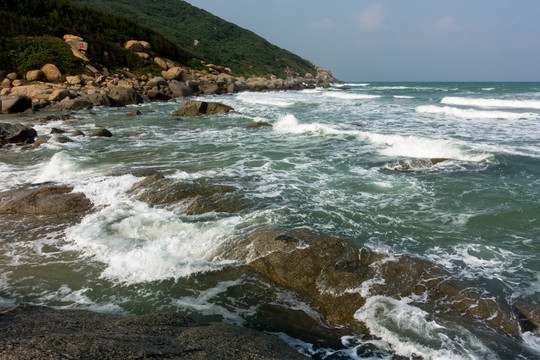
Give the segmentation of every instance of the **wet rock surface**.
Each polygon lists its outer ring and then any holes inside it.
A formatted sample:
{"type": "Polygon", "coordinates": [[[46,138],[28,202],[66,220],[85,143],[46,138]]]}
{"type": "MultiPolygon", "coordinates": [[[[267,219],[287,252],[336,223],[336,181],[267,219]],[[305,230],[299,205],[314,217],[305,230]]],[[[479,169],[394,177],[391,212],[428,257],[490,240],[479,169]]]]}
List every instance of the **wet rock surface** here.
{"type": "Polygon", "coordinates": [[[375,296],[381,296],[396,299],[407,297],[418,300],[410,303],[430,313],[459,323],[467,327],[489,327],[503,334],[515,337],[519,336],[523,322],[519,321],[515,313],[507,306],[493,299],[487,299],[468,288],[466,284],[454,280],[449,273],[426,260],[405,255],[391,257],[373,252],[365,247],[361,248],[351,245],[343,239],[302,229],[285,231],[277,230],[265,231],[254,234],[232,248],[220,250],[229,257],[245,261],[247,268],[260,276],[265,281],[298,294],[302,300],[318,311],[329,325],[338,328],[346,328],[352,333],[369,334],[368,330],[362,322],[354,320],[355,313],[366,304],[366,299],[375,296]]]}
{"type": "Polygon", "coordinates": [[[2,359],[108,359],[151,358],[190,359],[306,359],[277,337],[252,330],[221,323],[198,323],[184,315],[174,313],[127,317],[116,315],[110,315],[74,310],[57,310],[41,307],[21,307],[17,308],[0,308],[0,352],[2,359]]]}
{"type": "Polygon", "coordinates": [[[399,161],[398,164],[393,167],[393,170],[400,171],[409,171],[427,169],[431,168],[436,165],[445,162],[450,161],[453,159],[445,158],[433,158],[429,159],[423,159],[403,160],[399,161]]]}
{"type": "Polygon", "coordinates": [[[199,183],[178,183],[166,178],[160,174],[154,174],[147,177],[134,185],[129,191],[137,200],[148,203],[153,206],[165,207],[183,214],[190,215],[197,215],[212,212],[237,213],[243,210],[243,204],[234,196],[236,190],[234,187],[199,183]]]}
{"type": "Polygon", "coordinates": [[[15,143],[18,144],[22,144],[33,143],[36,136],[37,138],[37,132],[31,127],[21,124],[0,123],[0,145],[11,144],[15,143]]]}
{"type": "Polygon", "coordinates": [[[212,102],[196,101],[187,101],[179,105],[174,115],[181,116],[192,116],[207,115],[228,113],[229,112],[234,111],[232,107],[224,104],[212,102]]]}

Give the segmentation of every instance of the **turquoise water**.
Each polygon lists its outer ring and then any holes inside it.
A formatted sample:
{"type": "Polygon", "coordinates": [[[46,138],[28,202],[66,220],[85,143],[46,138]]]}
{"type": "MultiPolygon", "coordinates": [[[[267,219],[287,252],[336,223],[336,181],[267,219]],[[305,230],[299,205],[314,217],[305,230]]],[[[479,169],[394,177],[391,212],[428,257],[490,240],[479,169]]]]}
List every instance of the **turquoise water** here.
{"type": "MultiPolygon", "coordinates": [[[[346,238],[352,243],[363,244],[385,254],[410,254],[433,261],[486,296],[510,305],[519,300],[540,306],[540,83],[368,83],[294,92],[247,93],[200,98],[230,104],[238,113],[177,120],[172,115],[177,103],[156,103],[117,109],[99,108],[74,114],[72,120],[43,123],[21,116],[0,119],[34,124],[39,134],[47,134],[52,127],[90,132],[97,126],[108,128],[115,135],[112,139],[78,138],[73,143],[44,145],[39,148],[0,149],[0,191],[26,183],[53,181],[75,186],[92,200],[99,210],[69,228],[51,225],[29,230],[5,225],[0,232],[0,305],[29,303],[118,313],[139,314],[160,311],[184,311],[201,320],[222,320],[277,333],[316,358],[502,358],[535,358],[540,348],[539,338],[531,334],[500,344],[484,340],[490,337],[481,331],[464,336],[464,343],[426,340],[429,347],[408,334],[396,341],[381,333],[379,342],[367,344],[353,335],[339,339],[317,339],[282,325],[275,309],[297,309],[299,316],[316,317],[307,304],[300,303],[293,294],[273,290],[242,274],[236,274],[230,260],[217,253],[221,245],[233,243],[244,233],[271,225],[283,228],[306,228],[346,238]],[[130,197],[126,191],[140,179],[133,175],[134,170],[155,169],[174,181],[204,181],[238,188],[250,210],[231,215],[216,213],[183,217],[170,210],[151,207],[130,197]],[[419,166],[415,159],[448,159],[429,167],[419,166]],[[273,128],[247,128],[260,120],[273,124],[273,128]],[[136,108],[144,113],[137,117],[124,116],[136,108]],[[413,167],[406,171],[395,171],[405,163],[413,167]]],[[[399,313],[413,316],[419,309],[401,302],[399,313]]]]}

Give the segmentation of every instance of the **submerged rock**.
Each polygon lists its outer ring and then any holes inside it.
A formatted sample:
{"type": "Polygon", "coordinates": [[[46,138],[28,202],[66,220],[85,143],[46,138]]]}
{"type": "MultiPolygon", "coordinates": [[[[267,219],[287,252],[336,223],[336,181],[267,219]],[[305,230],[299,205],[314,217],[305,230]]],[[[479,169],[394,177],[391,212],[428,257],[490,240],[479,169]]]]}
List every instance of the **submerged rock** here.
{"type": "Polygon", "coordinates": [[[423,169],[427,169],[432,167],[440,163],[453,160],[449,158],[432,158],[430,159],[423,159],[403,160],[399,161],[397,165],[393,167],[393,170],[400,171],[418,170],[423,169]]]}
{"type": "Polygon", "coordinates": [[[232,196],[236,190],[234,187],[218,185],[212,185],[197,183],[178,183],[168,179],[159,174],[154,174],[133,185],[129,192],[134,195],[137,200],[142,201],[154,206],[159,206],[171,208],[183,214],[190,215],[197,215],[212,212],[235,213],[242,211],[243,208],[239,201],[232,196]]]}
{"type": "Polygon", "coordinates": [[[177,112],[173,115],[182,116],[191,116],[206,115],[227,113],[235,110],[231,107],[224,104],[212,102],[196,101],[188,101],[179,105],[177,112]]]}
{"type": "Polygon", "coordinates": [[[112,137],[113,135],[110,131],[104,128],[103,128],[96,131],[89,135],[89,137],[112,137]]]}
{"type": "Polygon", "coordinates": [[[376,296],[383,298],[401,299],[406,297],[420,299],[410,303],[429,313],[472,327],[488,325],[505,335],[518,336],[520,332],[520,323],[509,307],[494,300],[483,298],[464,284],[453,280],[450,274],[426,260],[405,255],[393,257],[376,253],[364,247],[360,248],[351,245],[344,239],[300,229],[288,231],[266,231],[257,233],[238,244],[226,245],[224,249],[219,250],[229,258],[243,260],[249,269],[276,286],[295,292],[304,301],[319,312],[325,321],[335,328],[348,328],[352,333],[369,334],[368,329],[363,322],[355,320],[355,313],[365,305],[367,299],[376,296]]]}
{"type": "Polygon", "coordinates": [[[28,306],[15,308],[0,308],[0,348],[5,355],[9,354],[9,359],[65,359],[126,359],[145,358],[206,359],[256,359],[293,360],[306,358],[276,336],[266,334],[237,326],[220,323],[198,323],[186,316],[178,313],[156,314],[130,317],[95,313],[79,310],[56,310],[43,307],[28,306]]]}

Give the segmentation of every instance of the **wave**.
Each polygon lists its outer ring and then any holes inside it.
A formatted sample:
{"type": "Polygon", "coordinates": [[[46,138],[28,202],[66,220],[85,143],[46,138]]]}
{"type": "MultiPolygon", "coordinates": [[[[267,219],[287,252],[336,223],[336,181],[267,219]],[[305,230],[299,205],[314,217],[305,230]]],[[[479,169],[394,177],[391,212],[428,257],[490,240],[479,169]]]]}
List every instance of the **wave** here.
{"type": "Polygon", "coordinates": [[[379,154],[391,157],[401,157],[425,159],[436,158],[445,158],[463,161],[479,162],[488,159],[492,155],[484,153],[477,153],[464,149],[452,141],[441,139],[434,139],[412,135],[408,136],[380,134],[362,131],[337,129],[330,126],[318,123],[301,124],[295,116],[290,114],[279,118],[274,125],[273,130],[280,133],[300,134],[309,133],[313,133],[323,135],[349,135],[354,136],[363,141],[367,141],[373,144],[379,154]]]}
{"type": "Polygon", "coordinates": [[[399,99],[414,99],[414,96],[398,95],[393,95],[394,98],[399,99]]]}
{"type": "Polygon", "coordinates": [[[269,105],[281,107],[287,107],[291,106],[295,104],[295,102],[287,101],[274,97],[269,96],[267,97],[261,97],[261,95],[254,96],[249,93],[243,93],[238,95],[238,99],[244,102],[252,104],[269,105]]]}
{"type": "Polygon", "coordinates": [[[508,108],[513,108],[517,109],[519,108],[540,109],[540,100],[509,100],[486,98],[474,98],[452,97],[444,97],[441,101],[442,104],[455,105],[466,106],[485,107],[508,108]]]}
{"type": "Polygon", "coordinates": [[[346,83],[344,84],[339,84],[333,85],[336,87],[365,87],[371,85],[368,83],[346,83]]]}
{"type": "Polygon", "coordinates": [[[334,91],[335,92],[325,92],[324,95],[328,97],[336,98],[340,99],[357,100],[363,100],[380,98],[383,96],[379,95],[363,94],[358,94],[342,92],[338,92],[334,91]]]}
{"type": "Polygon", "coordinates": [[[529,113],[520,113],[496,111],[483,111],[471,109],[464,109],[452,107],[442,107],[430,105],[417,106],[415,110],[417,113],[430,114],[439,114],[471,119],[505,119],[512,120],[525,119],[538,118],[539,114],[529,113]]]}
{"type": "Polygon", "coordinates": [[[384,296],[374,296],[367,299],[366,303],[354,315],[355,319],[366,324],[371,334],[379,338],[391,348],[396,354],[406,357],[421,357],[427,359],[458,359],[469,358],[474,359],[497,358],[494,354],[482,344],[480,340],[463,327],[457,325],[441,324],[437,322],[426,312],[409,304],[404,300],[398,300],[384,296]]]}

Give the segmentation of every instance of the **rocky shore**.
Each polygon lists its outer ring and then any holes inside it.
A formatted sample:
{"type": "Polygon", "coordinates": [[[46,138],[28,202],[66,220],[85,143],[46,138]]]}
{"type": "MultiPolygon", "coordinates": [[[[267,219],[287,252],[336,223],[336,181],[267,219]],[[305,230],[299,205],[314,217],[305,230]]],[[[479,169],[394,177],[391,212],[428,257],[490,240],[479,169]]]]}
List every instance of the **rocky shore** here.
{"type": "MultiPolygon", "coordinates": [[[[151,51],[150,44],[144,41],[130,40],[124,46],[147,61],[157,64],[162,70],[160,77],[150,74],[136,75],[128,69],[118,69],[110,72],[105,68],[98,69],[87,63],[84,74],[71,76],[64,74],[53,64],[46,64],[39,69],[31,70],[24,74],[10,73],[1,82],[0,98],[2,104],[1,113],[32,112],[41,109],[72,110],[88,109],[94,106],[122,106],[152,101],[167,101],[179,98],[201,95],[230,94],[245,91],[267,91],[296,90],[319,87],[329,87],[331,82],[337,82],[330,71],[318,67],[316,76],[309,74],[301,75],[290,71],[287,79],[282,79],[270,74],[267,78],[255,77],[246,78],[233,76],[230,69],[211,64],[204,64],[204,70],[194,70],[177,64],[172,61],[158,57],[151,51]]],[[[68,44],[74,44],[83,39],[67,34],[64,38],[68,44]]],[[[85,56],[73,46],[73,53],[87,61],[85,56]]]]}

